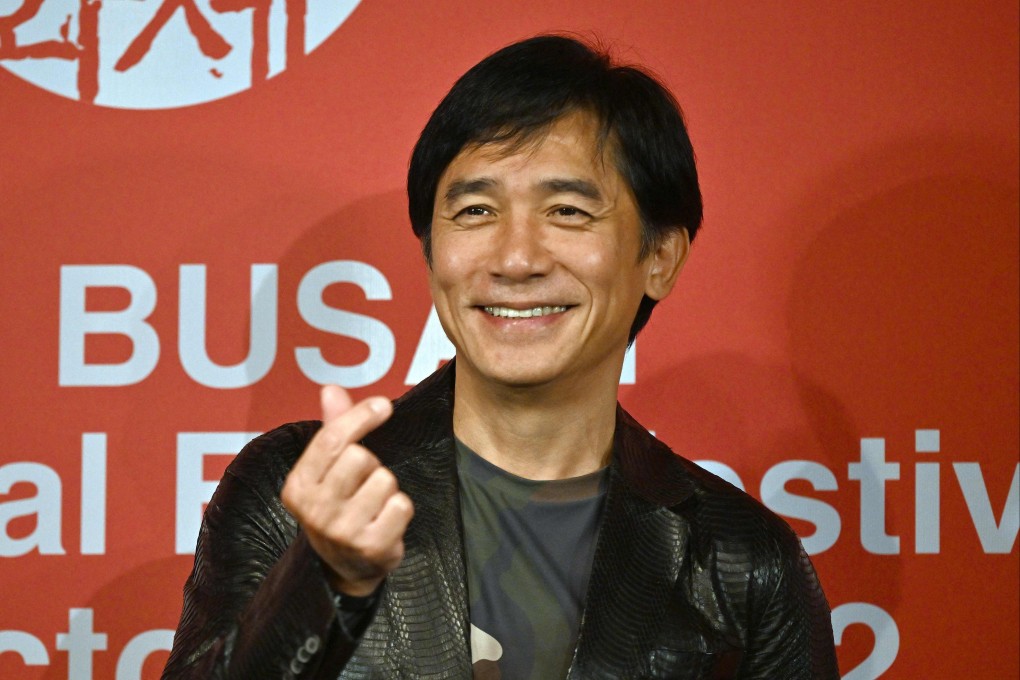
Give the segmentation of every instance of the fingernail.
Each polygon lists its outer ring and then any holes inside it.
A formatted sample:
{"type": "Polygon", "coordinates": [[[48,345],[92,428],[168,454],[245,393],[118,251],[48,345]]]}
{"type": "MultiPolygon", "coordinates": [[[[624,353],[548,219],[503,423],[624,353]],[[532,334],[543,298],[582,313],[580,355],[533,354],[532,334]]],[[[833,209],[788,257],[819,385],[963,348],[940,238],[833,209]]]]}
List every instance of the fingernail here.
{"type": "Polygon", "coordinates": [[[388,399],[381,397],[370,399],[368,405],[375,414],[383,414],[388,412],[390,408],[390,403],[388,399]]]}

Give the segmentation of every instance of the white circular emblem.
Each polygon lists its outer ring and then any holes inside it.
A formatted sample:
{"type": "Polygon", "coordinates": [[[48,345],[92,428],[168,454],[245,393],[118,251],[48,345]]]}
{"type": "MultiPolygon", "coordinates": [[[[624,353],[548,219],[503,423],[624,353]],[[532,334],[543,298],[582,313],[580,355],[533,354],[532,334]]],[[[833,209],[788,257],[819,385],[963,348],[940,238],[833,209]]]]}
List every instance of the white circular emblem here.
{"type": "Polygon", "coordinates": [[[360,0],[0,0],[0,66],[30,83],[65,97],[113,108],[152,109],[182,107],[220,99],[248,89],[283,71],[286,67],[316,48],[341,25],[360,0]]]}

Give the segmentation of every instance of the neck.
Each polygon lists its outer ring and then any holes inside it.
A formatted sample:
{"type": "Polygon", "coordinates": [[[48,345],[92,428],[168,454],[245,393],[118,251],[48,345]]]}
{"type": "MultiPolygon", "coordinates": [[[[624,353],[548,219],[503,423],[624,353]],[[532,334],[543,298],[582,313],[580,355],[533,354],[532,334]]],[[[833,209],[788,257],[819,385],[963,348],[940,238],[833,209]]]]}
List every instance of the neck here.
{"type": "Polygon", "coordinates": [[[616,421],[617,372],[608,379],[601,377],[571,385],[508,386],[495,384],[479,376],[462,363],[458,362],[453,417],[455,434],[466,445],[483,458],[510,473],[529,479],[543,480],[568,478],[593,472],[609,464],[616,421]]]}

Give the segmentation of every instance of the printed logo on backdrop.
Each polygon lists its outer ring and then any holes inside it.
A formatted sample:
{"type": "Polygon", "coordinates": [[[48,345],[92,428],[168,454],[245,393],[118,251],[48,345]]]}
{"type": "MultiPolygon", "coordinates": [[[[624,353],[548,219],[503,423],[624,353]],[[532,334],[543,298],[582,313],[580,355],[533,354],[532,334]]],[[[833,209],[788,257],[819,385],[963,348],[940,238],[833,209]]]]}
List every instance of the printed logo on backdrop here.
{"type": "Polygon", "coordinates": [[[322,44],[345,20],[360,0],[0,0],[0,67],[37,86],[64,97],[111,108],[142,109],[174,108],[204,103],[242,92],[276,75],[322,44]]]}

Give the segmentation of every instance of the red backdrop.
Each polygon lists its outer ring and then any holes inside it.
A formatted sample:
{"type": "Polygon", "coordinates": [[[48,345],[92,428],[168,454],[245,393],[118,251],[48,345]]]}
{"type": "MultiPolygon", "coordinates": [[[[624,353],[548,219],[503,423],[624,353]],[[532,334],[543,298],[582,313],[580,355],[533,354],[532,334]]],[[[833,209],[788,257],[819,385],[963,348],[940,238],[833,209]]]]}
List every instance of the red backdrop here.
{"type": "Polygon", "coordinates": [[[648,65],[674,89],[684,107],[699,160],[707,219],[677,289],[639,339],[623,404],[676,450],[729,476],[789,519],[813,554],[832,606],[844,678],[1005,678],[1018,676],[1018,410],[1018,259],[1018,25],[1017,3],[719,3],[409,3],[363,0],[348,17],[312,0],[180,3],[1,0],[0,17],[0,157],[2,446],[0,458],[0,678],[157,678],[179,611],[194,532],[203,500],[244,435],[317,414],[317,380],[333,375],[365,394],[397,395],[445,354],[427,323],[430,307],[421,258],[407,222],[402,185],[410,148],[431,110],[459,74],[486,54],[518,38],[553,29],[595,32],[624,59],[648,65]]]}

